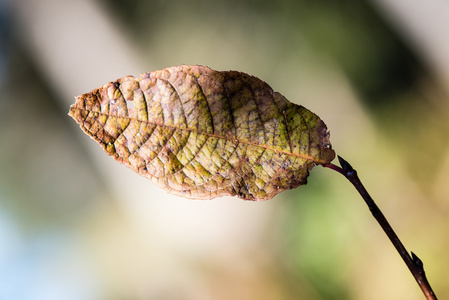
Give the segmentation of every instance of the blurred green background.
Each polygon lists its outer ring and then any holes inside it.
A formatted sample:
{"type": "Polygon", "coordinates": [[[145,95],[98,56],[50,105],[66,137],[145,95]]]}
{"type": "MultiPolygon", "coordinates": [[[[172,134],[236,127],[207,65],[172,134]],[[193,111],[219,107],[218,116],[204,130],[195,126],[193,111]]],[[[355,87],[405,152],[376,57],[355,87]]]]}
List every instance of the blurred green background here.
{"type": "Polygon", "coordinates": [[[424,299],[423,295],[404,264],[351,185],[338,173],[319,167],[312,170],[308,185],[281,194],[269,201],[254,203],[228,197],[211,201],[194,201],[171,196],[110,158],[80,130],[67,113],[74,96],[91,90],[117,78],[181,64],[202,64],[218,70],[239,70],[259,77],[293,102],[303,105],[320,116],[330,128],[333,148],[357,169],[362,180],[408,249],[414,251],[424,262],[428,278],[440,299],[449,298],[448,270],[449,230],[449,101],[449,3],[436,0],[407,2],[398,0],[290,1],[230,0],[226,1],[62,0],[0,0],[0,299],[165,299],[232,299],[236,300],[293,299],[424,299]]]}

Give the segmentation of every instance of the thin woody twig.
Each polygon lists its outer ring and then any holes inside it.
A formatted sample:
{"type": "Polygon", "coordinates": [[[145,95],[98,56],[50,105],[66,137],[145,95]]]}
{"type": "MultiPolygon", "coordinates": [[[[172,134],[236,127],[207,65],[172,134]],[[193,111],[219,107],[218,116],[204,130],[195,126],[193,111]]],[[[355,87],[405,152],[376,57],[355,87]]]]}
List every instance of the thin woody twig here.
{"type": "Polygon", "coordinates": [[[361,182],[356,171],[348,162],[339,156],[338,157],[341,167],[328,163],[323,166],[334,170],[345,176],[354,186],[365,201],[373,216],[378,222],[393,244],[408,267],[424,294],[428,300],[436,300],[437,298],[432,289],[426,277],[422,262],[412,251],[410,255],[402,243],[381,211],[367,191],[361,182]]]}

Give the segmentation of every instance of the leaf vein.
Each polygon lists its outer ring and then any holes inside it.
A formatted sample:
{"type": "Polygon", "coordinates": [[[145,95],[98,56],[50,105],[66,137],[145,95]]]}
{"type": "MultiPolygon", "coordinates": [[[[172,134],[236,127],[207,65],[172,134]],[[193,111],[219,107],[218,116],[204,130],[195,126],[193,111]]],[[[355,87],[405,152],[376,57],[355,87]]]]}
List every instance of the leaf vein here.
{"type": "Polygon", "coordinates": [[[202,86],[199,83],[199,81],[197,77],[192,75],[193,79],[194,77],[196,81],[199,89],[202,95],[203,97],[204,95],[204,100],[206,104],[209,114],[211,122],[212,130],[210,130],[214,133],[215,133],[215,129],[214,120],[212,114],[211,108],[210,107],[209,102],[205,94],[204,93],[202,86]]]}
{"type": "Polygon", "coordinates": [[[237,134],[237,129],[235,121],[234,112],[231,106],[230,95],[228,89],[226,88],[226,84],[223,84],[223,89],[225,93],[226,97],[225,97],[227,102],[231,119],[232,125],[233,125],[232,128],[234,132],[234,135],[236,138],[237,134]]]}
{"type": "Polygon", "coordinates": [[[253,96],[252,98],[255,104],[257,112],[260,122],[264,136],[264,143],[268,143],[268,140],[265,128],[265,123],[267,123],[263,120],[262,115],[260,111],[259,103],[257,101],[256,95],[253,88],[251,84],[249,84],[249,89],[250,89],[253,96]]]}

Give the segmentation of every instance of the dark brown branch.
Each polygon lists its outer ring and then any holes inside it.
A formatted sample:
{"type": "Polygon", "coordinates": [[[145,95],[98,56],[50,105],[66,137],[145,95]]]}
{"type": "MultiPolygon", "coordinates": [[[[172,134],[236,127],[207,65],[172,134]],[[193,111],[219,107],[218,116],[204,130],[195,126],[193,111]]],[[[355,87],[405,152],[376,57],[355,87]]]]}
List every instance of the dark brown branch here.
{"type": "Polygon", "coordinates": [[[393,244],[408,267],[424,294],[428,300],[435,300],[437,299],[426,277],[422,262],[412,251],[410,255],[400,240],[379,208],[369,194],[361,182],[356,172],[350,164],[339,156],[338,157],[341,167],[335,165],[330,163],[323,166],[334,170],[345,176],[354,186],[365,201],[373,216],[378,222],[393,244]]]}

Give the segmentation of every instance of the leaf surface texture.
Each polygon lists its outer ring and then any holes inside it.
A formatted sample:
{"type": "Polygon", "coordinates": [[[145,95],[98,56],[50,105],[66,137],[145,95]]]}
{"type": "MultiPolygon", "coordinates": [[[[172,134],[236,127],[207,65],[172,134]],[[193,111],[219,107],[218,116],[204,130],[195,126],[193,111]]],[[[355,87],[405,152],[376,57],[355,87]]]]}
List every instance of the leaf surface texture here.
{"type": "Polygon", "coordinates": [[[336,156],[330,145],[326,124],[317,116],[306,108],[291,103],[280,94],[272,90],[269,85],[257,78],[237,71],[215,71],[207,67],[183,65],[143,74],[136,78],[131,76],[124,77],[85,94],[78,96],[69,113],[86,133],[99,143],[106,152],[117,160],[171,193],[188,198],[207,199],[229,195],[248,200],[267,200],[284,190],[291,189],[305,183],[313,165],[329,163],[336,156]]]}

